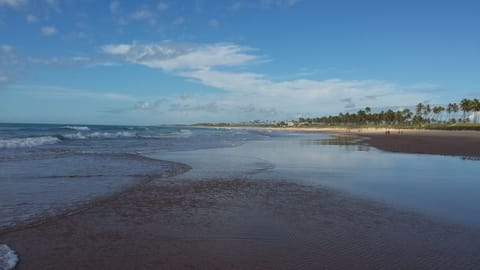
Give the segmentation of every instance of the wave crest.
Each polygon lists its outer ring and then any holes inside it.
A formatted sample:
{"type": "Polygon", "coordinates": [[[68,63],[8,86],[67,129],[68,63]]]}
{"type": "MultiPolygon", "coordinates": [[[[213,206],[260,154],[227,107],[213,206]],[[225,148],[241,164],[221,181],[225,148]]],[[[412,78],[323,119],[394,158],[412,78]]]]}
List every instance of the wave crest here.
{"type": "Polygon", "coordinates": [[[9,270],[14,268],[18,262],[18,258],[15,252],[6,245],[4,244],[0,244],[0,269],[2,269],[9,270]]]}
{"type": "Polygon", "coordinates": [[[7,139],[0,139],[0,149],[3,148],[17,148],[32,147],[49,144],[53,144],[57,143],[61,141],[59,138],[51,136],[42,136],[38,137],[17,138],[7,139]]]}
{"type": "Polygon", "coordinates": [[[137,134],[134,132],[123,131],[119,131],[119,132],[112,133],[108,132],[96,132],[89,134],[86,135],[86,137],[91,138],[130,138],[137,137],[137,134]]]}
{"type": "Polygon", "coordinates": [[[89,131],[90,129],[89,127],[85,126],[63,126],[62,129],[68,129],[80,131],[89,131]]]}

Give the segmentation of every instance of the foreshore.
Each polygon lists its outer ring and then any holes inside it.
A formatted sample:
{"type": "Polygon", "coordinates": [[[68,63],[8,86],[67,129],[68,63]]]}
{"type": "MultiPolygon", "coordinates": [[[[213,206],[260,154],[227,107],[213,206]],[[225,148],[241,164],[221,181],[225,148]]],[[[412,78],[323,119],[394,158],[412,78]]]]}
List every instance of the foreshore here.
{"type": "Polygon", "coordinates": [[[363,143],[384,151],[404,153],[423,154],[443,155],[467,157],[480,157],[480,131],[435,130],[415,129],[380,129],[369,128],[365,129],[328,129],[324,130],[320,129],[316,130],[335,134],[354,135],[368,138],[363,143]]]}
{"type": "Polygon", "coordinates": [[[0,235],[1,239],[18,252],[20,259],[17,269],[238,269],[471,269],[480,264],[480,232],[461,226],[446,224],[415,213],[401,211],[385,205],[325,188],[315,188],[282,181],[254,181],[246,179],[224,178],[220,175],[218,179],[180,181],[161,179],[138,186],[134,189],[117,197],[71,216],[65,216],[37,226],[0,235]]]}
{"type": "MultiPolygon", "coordinates": [[[[232,128],[263,129],[271,130],[273,131],[278,130],[296,132],[316,132],[347,136],[358,136],[367,138],[363,143],[384,151],[404,153],[444,155],[467,157],[480,157],[480,131],[442,130],[413,129],[375,128],[309,128],[287,127],[283,128],[253,127],[232,127],[232,128]]],[[[231,127],[214,127],[217,128],[229,128],[231,127]]]]}
{"type": "Polygon", "coordinates": [[[384,151],[406,153],[443,155],[458,156],[467,158],[472,157],[480,157],[480,132],[476,131],[444,131],[428,130],[422,131],[400,130],[395,130],[386,135],[384,133],[370,132],[369,131],[355,133],[361,136],[365,136],[369,139],[364,141],[369,145],[384,151]]]}

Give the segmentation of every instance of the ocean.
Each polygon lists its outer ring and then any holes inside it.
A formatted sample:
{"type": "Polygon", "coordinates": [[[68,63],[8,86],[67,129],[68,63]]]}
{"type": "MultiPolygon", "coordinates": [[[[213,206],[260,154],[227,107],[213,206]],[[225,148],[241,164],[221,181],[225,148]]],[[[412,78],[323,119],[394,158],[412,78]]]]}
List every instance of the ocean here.
{"type": "Polygon", "coordinates": [[[480,210],[478,202],[480,195],[478,176],[480,169],[478,161],[445,156],[403,154],[383,152],[344,137],[332,137],[325,134],[264,130],[216,128],[198,128],[187,126],[119,126],[24,124],[0,124],[0,230],[27,222],[58,214],[100,198],[104,198],[123,190],[149,178],[169,176],[174,173],[175,165],[182,164],[187,167],[196,163],[193,178],[213,178],[218,176],[243,177],[254,174],[258,181],[259,177],[281,179],[311,185],[322,185],[392,204],[399,207],[442,217],[458,223],[480,227],[480,218],[474,213],[480,210]],[[202,169],[210,174],[201,176],[202,169]]]}
{"type": "Polygon", "coordinates": [[[104,197],[133,185],[148,176],[159,176],[169,171],[170,163],[144,157],[147,154],[169,151],[180,151],[237,146],[249,140],[259,140],[274,136],[271,132],[228,129],[205,129],[182,126],[117,126],[30,124],[0,124],[0,229],[12,226],[32,220],[54,215],[101,197],[104,197]]]}

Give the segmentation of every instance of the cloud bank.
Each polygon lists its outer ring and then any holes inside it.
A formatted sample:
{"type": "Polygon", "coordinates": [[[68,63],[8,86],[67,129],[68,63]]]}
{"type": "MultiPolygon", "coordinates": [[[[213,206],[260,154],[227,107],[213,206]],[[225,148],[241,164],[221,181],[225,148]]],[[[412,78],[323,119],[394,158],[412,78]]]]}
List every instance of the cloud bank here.
{"type": "Polygon", "coordinates": [[[168,42],[145,44],[111,44],[101,47],[104,53],[124,63],[141,65],[160,70],[167,73],[182,77],[189,81],[222,90],[224,94],[220,97],[204,96],[200,95],[196,97],[194,104],[171,104],[170,110],[186,110],[191,111],[196,109],[214,113],[219,111],[240,112],[249,117],[267,118],[273,115],[280,117],[292,117],[296,115],[318,115],[328,113],[337,113],[339,109],[353,110],[367,106],[376,107],[410,105],[426,99],[428,91],[407,91],[407,87],[402,87],[396,84],[379,80],[347,80],[335,78],[322,80],[301,79],[278,81],[269,79],[267,75],[260,73],[242,71],[247,67],[265,61],[265,57],[254,54],[255,50],[235,44],[218,43],[197,45],[168,42]]]}
{"type": "Polygon", "coordinates": [[[0,6],[5,6],[15,8],[17,8],[26,4],[27,1],[25,0],[0,0],[0,6]]]}

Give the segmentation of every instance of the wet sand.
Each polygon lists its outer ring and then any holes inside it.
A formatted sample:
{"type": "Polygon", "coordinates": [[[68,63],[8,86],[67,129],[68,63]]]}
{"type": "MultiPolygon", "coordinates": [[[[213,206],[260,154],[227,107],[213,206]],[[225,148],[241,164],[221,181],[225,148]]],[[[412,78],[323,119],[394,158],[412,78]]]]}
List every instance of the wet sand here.
{"type": "Polygon", "coordinates": [[[433,130],[411,129],[396,129],[374,128],[353,129],[339,128],[252,128],[257,129],[279,130],[301,132],[317,132],[348,136],[353,135],[365,137],[369,139],[365,143],[378,149],[386,151],[404,153],[427,154],[456,156],[471,157],[480,157],[480,131],[433,130]]]}
{"type": "Polygon", "coordinates": [[[448,225],[414,213],[401,211],[379,203],[352,197],[341,192],[273,180],[269,181],[254,181],[246,179],[212,179],[204,181],[189,180],[177,181],[166,178],[142,184],[130,191],[74,214],[52,219],[40,225],[2,234],[0,238],[19,253],[20,259],[17,269],[473,269],[480,265],[480,232],[458,225],[448,225]]]}
{"type": "MultiPolygon", "coordinates": [[[[365,143],[378,149],[386,151],[404,153],[427,154],[456,156],[471,157],[480,157],[480,131],[435,130],[413,129],[396,129],[374,128],[354,128],[350,129],[344,128],[300,128],[296,127],[284,128],[280,128],[244,127],[249,129],[272,130],[272,131],[279,130],[294,132],[316,132],[347,136],[353,135],[365,137],[369,139],[365,143]],[[388,136],[386,131],[389,131],[388,136]]],[[[228,127],[242,129],[243,127],[228,127]]],[[[207,127],[210,128],[223,128],[221,127],[207,127]]]]}
{"type": "Polygon", "coordinates": [[[368,137],[371,140],[365,141],[369,145],[385,151],[407,153],[445,155],[471,157],[480,157],[480,132],[475,131],[471,132],[453,131],[430,131],[426,132],[416,131],[395,131],[391,131],[390,134],[369,132],[360,132],[356,134],[368,137]]]}

